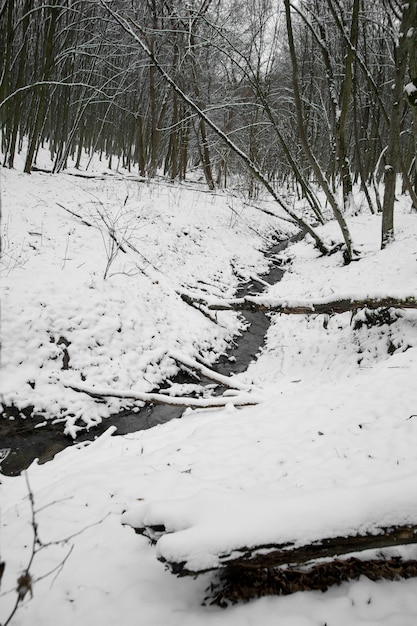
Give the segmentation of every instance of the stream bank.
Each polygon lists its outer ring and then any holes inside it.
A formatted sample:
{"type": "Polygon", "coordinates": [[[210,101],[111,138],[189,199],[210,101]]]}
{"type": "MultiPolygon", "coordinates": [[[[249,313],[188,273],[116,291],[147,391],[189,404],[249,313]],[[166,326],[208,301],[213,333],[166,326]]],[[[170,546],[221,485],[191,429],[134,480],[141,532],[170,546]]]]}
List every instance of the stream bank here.
{"type": "MultiPolygon", "coordinates": [[[[118,436],[150,428],[181,416],[185,408],[166,405],[147,405],[134,411],[127,410],[105,419],[99,425],[88,431],[81,432],[75,441],[62,433],[62,424],[46,423],[42,417],[32,416],[29,406],[23,417],[17,412],[6,417],[0,418],[0,446],[2,450],[10,450],[2,462],[0,454],[1,472],[6,475],[12,476],[20,474],[37,458],[41,464],[51,459],[56,454],[71,445],[93,440],[102,434],[111,426],[116,426],[118,436]]],[[[225,354],[221,355],[211,368],[224,375],[231,375],[243,372],[256,357],[263,345],[270,321],[266,313],[246,311],[242,313],[246,326],[244,331],[237,336],[225,354]]],[[[270,260],[270,269],[258,280],[254,279],[244,283],[237,290],[236,297],[260,294],[265,289],[265,283],[273,284],[280,281],[284,272],[277,257],[289,244],[304,237],[300,234],[277,244],[269,249],[267,256],[270,260]]],[[[172,382],[187,383],[195,383],[196,379],[189,372],[180,371],[172,382]]]]}

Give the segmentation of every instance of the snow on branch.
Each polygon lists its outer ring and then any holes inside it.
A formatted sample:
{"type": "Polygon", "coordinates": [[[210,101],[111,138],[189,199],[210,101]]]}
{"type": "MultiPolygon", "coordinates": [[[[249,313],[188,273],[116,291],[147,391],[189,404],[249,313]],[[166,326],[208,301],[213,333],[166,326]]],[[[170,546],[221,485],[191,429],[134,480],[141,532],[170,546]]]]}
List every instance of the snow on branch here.
{"type": "Polygon", "coordinates": [[[213,310],[251,311],[274,312],[284,314],[301,314],[305,315],[316,314],[338,314],[363,308],[373,309],[386,308],[402,308],[417,309],[417,297],[413,296],[402,298],[386,296],[387,297],[365,297],[360,299],[352,298],[347,298],[333,299],[327,298],[319,300],[282,300],[260,297],[247,297],[225,300],[217,300],[211,299],[210,301],[196,300],[197,303],[206,305],[208,309],[213,310]]]}
{"type": "Polygon", "coordinates": [[[246,392],[250,391],[250,386],[244,383],[242,383],[232,378],[218,373],[199,362],[187,356],[174,351],[169,352],[169,356],[178,363],[198,372],[205,377],[228,388],[246,392]]]}
{"type": "Polygon", "coordinates": [[[260,398],[248,393],[242,393],[241,395],[204,398],[199,398],[168,396],[158,393],[136,392],[129,390],[114,390],[110,388],[92,387],[80,384],[74,385],[64,383],[65,386],[78,392],[83,393],[95,398],[114,397],[147,403],[171,405],[180,407],[199,408],[217,408],[226,406],[231,404],[235,406],[249,406],[258,404],[261,400],[260,398]]]}

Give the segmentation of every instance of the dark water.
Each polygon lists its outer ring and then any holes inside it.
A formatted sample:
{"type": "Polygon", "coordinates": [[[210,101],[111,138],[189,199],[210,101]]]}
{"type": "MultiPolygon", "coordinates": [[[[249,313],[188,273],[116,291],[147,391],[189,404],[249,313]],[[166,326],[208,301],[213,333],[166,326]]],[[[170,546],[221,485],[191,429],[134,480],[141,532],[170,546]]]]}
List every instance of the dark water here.
{"type": "MultiPolygon", "coordinates": [[[[11,450],[1,464],[2,473],[10,476],[18,474],[29,466],[36,458],[43,463],[53,458],[55,454],[74,443],[73,439],[64,435],[62,423],[36,426],[45,422],[41,416],[32,415],[29,409],[23,417],[19,412],[8,411],[0,420],[0,448],[11,450]]],[[[225,375],[229,375],[243,372],[256,357],[264,343],[265,335],[269,325],[269,317],[261,312],[246,312],[242,314],[246,322],[246,330],[237,336],[225,355],[221,356],[217,362],[211,366],[213,370],[225,375]]],[[[128,410],[108,418],[96,427],[80,434],[75,443],[95,439],[113,425],[117,427],[117,434],[121,435],[149,428],[181,416],[185,408],[165,405],[147,405],[137,411],[128,410]]],[[[288,243],[302,237],[301,236],[277,244],[271,248],[268,254],[271,264],[268,272],[260,278],[271,285],[282,279],[284,271],[274,257],[287,247],[288,243]]],[[[259,294],[266,288],[261,282],[253,280],[241,285],[237,292],[236,297],[259,294]]],[[[181,371],[173,382],[188,383],[198,382],[191,374],[181,371]]]]}

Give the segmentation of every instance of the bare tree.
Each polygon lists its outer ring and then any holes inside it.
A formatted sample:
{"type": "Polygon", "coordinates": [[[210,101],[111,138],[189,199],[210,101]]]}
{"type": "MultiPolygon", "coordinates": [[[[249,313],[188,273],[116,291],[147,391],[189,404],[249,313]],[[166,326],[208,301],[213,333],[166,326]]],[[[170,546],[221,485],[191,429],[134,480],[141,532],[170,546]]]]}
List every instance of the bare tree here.
{"type": "Polygon", "coordinates": [[[416,25],[416,0],[408,2],[400,2],[400,23],[394,49],[394,57],[395,65],[392,95],[392,100],[388,144],[385,159],[385,187],[383,205],[381,243],[381,248],[386,247],[394,237],[394,206],[398,167],[401,157],[400,138],[402,107],[408,54],[407,33],[416,25]]]}

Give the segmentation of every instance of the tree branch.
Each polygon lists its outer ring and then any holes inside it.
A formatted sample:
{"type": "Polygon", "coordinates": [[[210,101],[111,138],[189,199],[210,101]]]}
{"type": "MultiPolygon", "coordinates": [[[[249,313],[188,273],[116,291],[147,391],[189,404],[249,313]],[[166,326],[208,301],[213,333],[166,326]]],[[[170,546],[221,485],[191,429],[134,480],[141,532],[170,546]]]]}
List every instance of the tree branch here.
{"type": "Polygon", "coordinates": [[[228,388],[248,392],[250,389],[250,385],[234,380],[230,377],[220,374],[191,358],[176,352],[170,352],[169,355],[172,358],[178,363],[192,369],[197,371],[205,377],[228,388]]]}
{"type": "Polygon", "coordinates": [[[94,398],[114,397],[148,403],[169,405],[181,407],[198,408],[219,408],[231,404],[238,406],[251,406],[259,403],[261,399],[248,393],[237,396],[228,396],[204,398],[195,398],[168,396],[156,393],[136,392],[129,390],[113,390],[108,388],[90,387],[83,385],[73,385],[64,383],[64,386],[78,392],[85,393],[94,398]]]}
{"type": "Polygon", "coordinates": [[[80,220],[83,224],[89,227],[93,227],[93,224],[92,224],[84,219],[84,218],[75,212],[67,208],[61,204],[57,202],[56,204],[61,208],[63,209],[80,220]]]}

